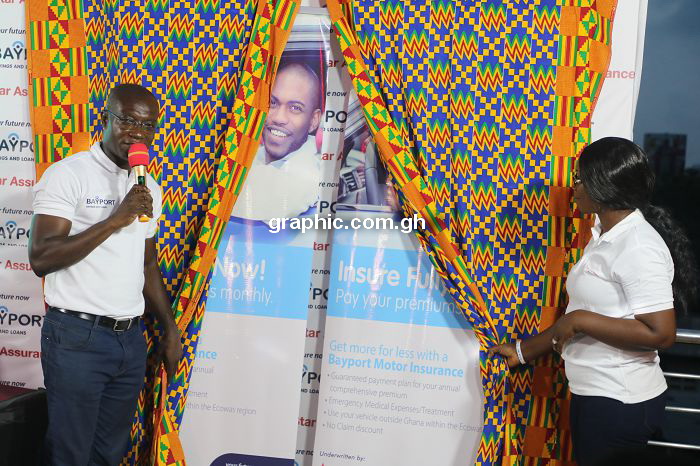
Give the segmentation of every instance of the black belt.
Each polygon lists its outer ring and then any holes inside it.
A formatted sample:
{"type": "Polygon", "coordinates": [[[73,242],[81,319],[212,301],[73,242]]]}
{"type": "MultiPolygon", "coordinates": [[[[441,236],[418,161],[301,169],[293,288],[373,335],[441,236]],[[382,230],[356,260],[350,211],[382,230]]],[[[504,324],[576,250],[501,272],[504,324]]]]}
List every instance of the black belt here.
{"type": "Polygon", "coordinates": [[[115,331],[119,332],[128,330],[137,322],[140,317],[138,316],[126,319],[114,319],[110,317],[97,315],[49,306],[48,310],[65,314],[92,322],[97,321],[98,325],[110,328],[115,331]]]}

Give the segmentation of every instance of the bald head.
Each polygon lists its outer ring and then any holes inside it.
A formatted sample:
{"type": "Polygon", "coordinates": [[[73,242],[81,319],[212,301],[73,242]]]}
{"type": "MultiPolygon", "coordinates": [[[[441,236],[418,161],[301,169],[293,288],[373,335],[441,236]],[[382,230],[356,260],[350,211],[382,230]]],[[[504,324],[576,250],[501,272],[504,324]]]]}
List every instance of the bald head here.
{"type": "Polygon", "coordinates": [[[154,95],[147,88],[136,84],[126,83],[115,86],[110,92],[107,101],[107,108],[112,109],[117,101],[120,102],[125,102],[130,100],[135,101],[141,101],[147,104],[154,104],[159,107],[159,104],[154,95]]]}

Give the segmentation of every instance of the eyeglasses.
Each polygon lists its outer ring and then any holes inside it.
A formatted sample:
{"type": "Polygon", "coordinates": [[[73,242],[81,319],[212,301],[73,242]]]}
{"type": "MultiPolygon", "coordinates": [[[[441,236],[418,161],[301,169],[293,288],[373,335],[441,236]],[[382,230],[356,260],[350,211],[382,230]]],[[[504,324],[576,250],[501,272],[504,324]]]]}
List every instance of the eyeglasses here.
{"type": "Polygon", "coordinates": [[[127,117],[123,117],[118,115],[107,109],[105,111],[110,114],[118,121],[119,125],[126,128],[141,129],[148,132],[155,132],[158,128],[157,123],[150,121],[143,122],[127,117]]]}
{"type": "Polygon", "coordinates": [[[573,185],[576,186],[582,183],[582,181],[578,172],[575,172],[572,177],[573,185]]]}

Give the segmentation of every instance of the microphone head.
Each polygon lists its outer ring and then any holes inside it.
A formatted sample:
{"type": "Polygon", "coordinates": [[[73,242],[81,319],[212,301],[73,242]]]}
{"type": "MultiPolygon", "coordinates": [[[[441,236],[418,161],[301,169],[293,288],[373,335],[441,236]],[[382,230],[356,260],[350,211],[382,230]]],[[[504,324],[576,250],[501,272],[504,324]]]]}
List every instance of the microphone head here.
{"type": "Polygon", "coordinates": [[[141,143],[135,143],[129,147],[128,154],[128,162],[131,168],[140,165],[147,166],[149,162],[149,155],[148,148],[145,144],[141,143]]]}

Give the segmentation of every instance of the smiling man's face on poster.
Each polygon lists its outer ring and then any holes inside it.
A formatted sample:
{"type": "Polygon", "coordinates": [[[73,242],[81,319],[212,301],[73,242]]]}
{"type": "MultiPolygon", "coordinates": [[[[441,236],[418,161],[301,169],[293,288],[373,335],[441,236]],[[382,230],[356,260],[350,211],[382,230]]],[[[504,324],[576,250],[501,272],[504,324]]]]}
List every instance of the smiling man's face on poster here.
{"type": "Polygon", "coordinates": [[[262,140],[266,153],[266,163],[280,160],[301,147],[307,140],[309,134],[315,132],[319,125],[321,116],[320,101],[320,86],[319,79],[313,72],[303,65],[299,64],[291,64],[284,67],[278,72],[272,91],[269,112],[263,128],[262,140]]]}

